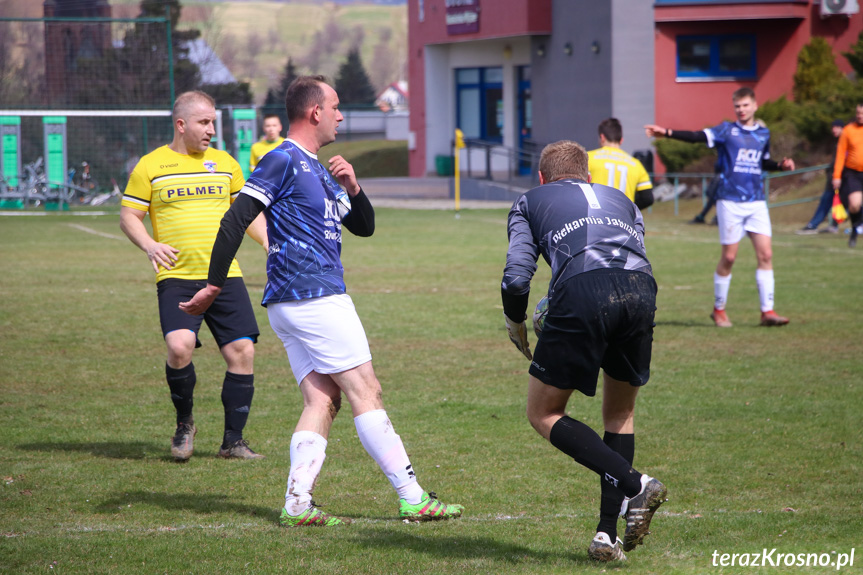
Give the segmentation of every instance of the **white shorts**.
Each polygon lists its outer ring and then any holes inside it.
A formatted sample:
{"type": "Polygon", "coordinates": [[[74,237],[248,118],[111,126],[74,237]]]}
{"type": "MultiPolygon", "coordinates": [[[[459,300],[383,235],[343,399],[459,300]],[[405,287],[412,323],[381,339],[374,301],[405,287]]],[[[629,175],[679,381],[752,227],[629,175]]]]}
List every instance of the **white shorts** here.
{"type": "Polygon", "coordinates": [[[267,309],[270,325],[281,340],[286,350],[291,368],[298,384],[312,371],[322,374],[341,373],[371,360],[371,354],[364,330],[351,299],[346,293],[305,300],[268,304],[267,309]]]}
{"type": "Polygon", "coordinates": [[[747,233],[755,233],[767,236],[772,236],[771,225],[768,208],[765,201],[746,202],[736,202],[728,200],[719,200],[716,207],[721,245],[729,245],[739,243],[747,233]]]}

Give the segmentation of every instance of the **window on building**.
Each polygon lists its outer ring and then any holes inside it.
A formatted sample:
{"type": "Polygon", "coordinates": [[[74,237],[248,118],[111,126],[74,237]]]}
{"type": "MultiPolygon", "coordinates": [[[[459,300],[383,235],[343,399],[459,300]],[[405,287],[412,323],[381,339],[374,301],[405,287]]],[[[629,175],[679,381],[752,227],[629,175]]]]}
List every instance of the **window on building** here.
{"type": "Polygon", "coordinates": [[[751,79],[756,77],[756,41],[754,35],[713,35],[709,36],[677,36],[677,80],[691,81],[717,79],[751,79]]]}
{"type": "Polygon", "coordinates": [[[456,77],[457,127],[463,131],[465,137],[500,142],[503,134],[503,70],[499,67],[491,68],[464,68],[456,70],[456,77]]]}

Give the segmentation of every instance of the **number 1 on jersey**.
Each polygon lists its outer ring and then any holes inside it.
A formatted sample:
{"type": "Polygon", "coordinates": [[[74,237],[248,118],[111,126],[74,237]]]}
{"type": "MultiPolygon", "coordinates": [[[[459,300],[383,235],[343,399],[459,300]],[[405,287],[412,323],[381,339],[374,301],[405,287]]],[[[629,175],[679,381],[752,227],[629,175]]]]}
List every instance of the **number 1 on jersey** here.
{"type": "Polygon", "coordinates": [[[605,163],[604,166],[608,175],[607,185],[620,190],[626,192],[627,175],[628,167],[624,165],[617,165],[613,163],[605,163]],[[619,182],[615,184],[615,172],[616,168],[619,172],[619,182]]]}

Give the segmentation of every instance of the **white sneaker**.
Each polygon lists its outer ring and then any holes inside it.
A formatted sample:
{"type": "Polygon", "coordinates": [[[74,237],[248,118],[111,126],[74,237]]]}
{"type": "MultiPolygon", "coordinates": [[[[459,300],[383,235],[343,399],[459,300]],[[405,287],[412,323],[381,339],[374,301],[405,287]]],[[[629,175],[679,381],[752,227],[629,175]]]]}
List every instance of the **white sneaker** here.
{"type": "Polygon", "coordinates": [[[609,535],[604,532],[597,532],[590,545],[588,551],[589,558],[599,562],[626,561],[626,557],[622,549],[623,542],[618,537],[612,545],[609,535]]]}

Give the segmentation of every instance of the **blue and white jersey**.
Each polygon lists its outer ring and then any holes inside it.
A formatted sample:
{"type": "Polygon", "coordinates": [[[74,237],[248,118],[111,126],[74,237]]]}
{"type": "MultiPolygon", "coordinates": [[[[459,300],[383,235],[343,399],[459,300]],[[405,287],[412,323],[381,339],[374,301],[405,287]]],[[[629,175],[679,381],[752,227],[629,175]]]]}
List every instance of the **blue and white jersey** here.
{"type": "Polygon", "coordinates": [[[737,202],[765,201],[761,165],[762,159],[770,159],[769,149],[770,131],[762,126],[745,127],[736,122],[732,123],[726,121],[712,128],[705,129],[709,147],[717,149],[718,159],[717,163],[720,167],[720,181],[716,199],[728,200],[737,202]]]}
{"type": "Polygon", "coordinates": [[[264,203],[269,243],[269,254],[267,262],[267,283],[261,304],[300,300],[345,293],[344,270],[341,261],[341,248],[342,218],[348,213],[350,204],[347,196],[316,156],[292,140],[286,139],[283,143],[264,156],[241,191],[264,203]]]}

